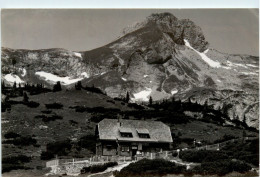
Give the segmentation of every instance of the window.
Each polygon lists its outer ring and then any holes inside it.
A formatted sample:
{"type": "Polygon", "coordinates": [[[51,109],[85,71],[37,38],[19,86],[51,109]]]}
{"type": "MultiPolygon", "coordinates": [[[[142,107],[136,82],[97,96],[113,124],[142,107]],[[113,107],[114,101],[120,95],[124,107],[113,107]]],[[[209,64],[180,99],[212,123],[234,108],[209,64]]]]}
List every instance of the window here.
{"type": "Polygon", "coordinates": [[[131,137],[132,138],[133,137],[132,133],[127,133],[123,132],[125,133],[120,132],[121,136],[124,137],[131,137]]]}
{"type": "Polygon", "coordinates": [[[129,146],[121,146],[121,151],[124,152],[129,152],[130,150],[129,146]]]}
{"type": "Polygon", "coordinates": [[[149,134],[147,134],[139,133],[139,137],[142,138],[150,138],[149,134]]]}
{"type": "Polygon", "coordinates": [[[107,150],[110,151],[112,149],[112,145],[106,145],[107,150]]]}

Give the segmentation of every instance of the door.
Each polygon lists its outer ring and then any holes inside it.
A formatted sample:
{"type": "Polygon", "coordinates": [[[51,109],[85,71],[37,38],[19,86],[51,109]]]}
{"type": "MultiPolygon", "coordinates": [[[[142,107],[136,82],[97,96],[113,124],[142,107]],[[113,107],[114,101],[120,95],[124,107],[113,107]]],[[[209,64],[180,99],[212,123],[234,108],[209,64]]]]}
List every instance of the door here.
{"type": "Polygon", "coordinates": [[[136,160],[136,154],[137,150],[135,149],[133,149],[132,152],[132,160],[136,160]]]}
{"type": "Polygon", "coordinates": [[[137,146],[132,146],[132,160],[135,160],[136,155],[137,151],[137,146]]]}

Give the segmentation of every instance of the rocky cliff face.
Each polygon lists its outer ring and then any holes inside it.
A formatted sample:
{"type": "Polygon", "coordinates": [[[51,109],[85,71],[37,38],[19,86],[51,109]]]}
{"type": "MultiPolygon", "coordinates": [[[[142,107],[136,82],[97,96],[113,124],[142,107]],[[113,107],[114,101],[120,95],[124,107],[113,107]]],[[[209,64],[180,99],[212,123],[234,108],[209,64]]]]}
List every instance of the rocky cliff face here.
{"type": "Polygon", "coordinates": [[[131,27],[124,29],[122,37],[102,47],[90,51],[80,52],[74,52],[63,49],[31,50],[15,50],[2,48],[2,64],[3,80],[10,73],[15,72],[24,82],[43,81],[51,85],[51,79],[38,73],[41,71],[57,76],[61,78],[68,77],[69,82],[63,82],[69,87],[73,87],[73,81],[82,80],[82,84],[94,85],[103,89],[109,95],[113,97],[125,96],[127,90],[130,92],[133,101],[147,101],[150,95],[155,100],[160,100],[174,96],[183,100],[190,98],[202,104],[207,100],[209,104],[213,104],[217,110],[223,106],[230,105],[227,110],[230,118],[244,120],[251,126],[258,127],[258,86],[259,58],[247,55],[233,55],[222,53],[214,49],[209,48],[209,44],[206,40],[201,29],[188,19],[180,20],[171,14],[167,13],[153,14],[142,22],[138,23],[131,27]],[[25,70],[28,74],[23,74],[25,70]]]}

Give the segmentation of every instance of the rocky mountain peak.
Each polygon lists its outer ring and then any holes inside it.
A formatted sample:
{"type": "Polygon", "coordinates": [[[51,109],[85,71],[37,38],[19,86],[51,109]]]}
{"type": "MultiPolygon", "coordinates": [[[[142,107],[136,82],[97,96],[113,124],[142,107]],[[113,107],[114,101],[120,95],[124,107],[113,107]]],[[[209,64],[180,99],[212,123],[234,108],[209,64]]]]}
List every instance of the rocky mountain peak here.
{"type": "Polygon", "coordinates": [[[166,12],[162,13],[159,13],[153,14],[147,17],[148,20],[159,22],[165,22],[169,23],[170,21],[170,23],[174,22],[178,20],[173,14],[166,12]]]}
{"type": "MultiPolygon", "coordinates": [[[[126,35],[134,32],[139,30],[141,34],[142,33],[146,33],[151,31],[155,31],[157,32],[151,36],[158,36],[163,34],[169,36],[175,44],[180,45],[184,45],[184,39],[188,40],[192,47],[200,52],[204,52],[208,48],[209,44],[206,40],[204,35],[200,27],[198,26],[192,21],[188,19],[179,19],[172,14],[167,12],[163,13],[159,13],[153,14],[149,16],[144,20],[140,22],[135,23],[123,29],[122,35],[126,35]]],[[[133,35],[137,35],[136,33],[133,35]]]]}
{"type": "Polygon", "coordinates": [[[175,43],[180,45],[184,45],[184,39],[188,40],[193,48],[194,48],[201,52],[205,51],[208,47],[208,43],[209,44],[206,40],[204,35],[200,27],[195,24],[194,22],[189,19],[180,19],[176,18],[173,14],[166,12],[165,13],[153,14],[146,18],[150,22],[155,22],[162,32],[167,34],[172,38],[175,43]]]}

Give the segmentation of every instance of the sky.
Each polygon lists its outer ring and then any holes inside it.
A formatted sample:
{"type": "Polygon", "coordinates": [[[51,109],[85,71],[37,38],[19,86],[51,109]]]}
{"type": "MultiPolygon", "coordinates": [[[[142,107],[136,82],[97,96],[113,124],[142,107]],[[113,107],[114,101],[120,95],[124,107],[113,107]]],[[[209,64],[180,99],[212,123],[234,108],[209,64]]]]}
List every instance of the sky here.
{"type": "Polygon", "coordinates": [[[259,56],[259,13],[257,9],[5,9],[1,11],[1,27],[2,47],[7,47],[17,49],[35,49],[58,48],[63,48],[74,51],[84,51],[98,48],[115,40],[120,36],[123,29],[128,26],[141,21],[153,13],[170,12],[179,19],[189,19],[195,22],[195,24],[201,27],[206,39],[209,43],[210,47],[226,53],[235,54],[247,54],[259,56]]]}

